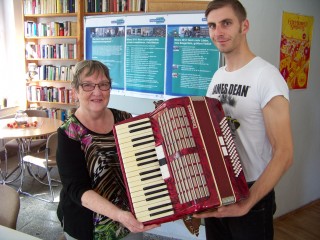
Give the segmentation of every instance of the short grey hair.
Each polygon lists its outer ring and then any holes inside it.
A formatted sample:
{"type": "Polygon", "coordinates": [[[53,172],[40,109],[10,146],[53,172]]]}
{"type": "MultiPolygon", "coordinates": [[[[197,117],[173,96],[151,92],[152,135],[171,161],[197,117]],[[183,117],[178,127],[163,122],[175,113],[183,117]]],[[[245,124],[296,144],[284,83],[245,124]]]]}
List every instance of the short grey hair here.
{"type": "Polygon", "coordinates": [[[73,78],[71,84],[72,88],[75,88],[73,89],[78,90],[80,86],[81,82],[82,84],[80,77],[83,72],[87,69],[88,70],[85,76],[90,76],[97,72],[100,72],[104,74],[110,82],[110,88],[111,86],[111,79],[108,67],[101,62],[96,60],[83,60],[79,62],[75,65],[75,66],[73,74],[73,78]]]}

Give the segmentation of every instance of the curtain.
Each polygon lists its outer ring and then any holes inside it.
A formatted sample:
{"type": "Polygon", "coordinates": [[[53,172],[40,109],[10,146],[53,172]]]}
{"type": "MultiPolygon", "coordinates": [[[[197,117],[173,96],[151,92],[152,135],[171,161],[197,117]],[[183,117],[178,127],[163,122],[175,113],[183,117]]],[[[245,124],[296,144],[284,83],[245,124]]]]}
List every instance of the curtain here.
{"type": "Polygon", "coordinates": [[[13,106],[25,106],[26,99],[25,95],[26,91],[25,78],[24,49],[24,43],[23,32],[24,30],[22,16],[22,8],[20,0],[0,0],[0,105],[3,105],[3,97],[7,98],[8,107],[13,106]]]}

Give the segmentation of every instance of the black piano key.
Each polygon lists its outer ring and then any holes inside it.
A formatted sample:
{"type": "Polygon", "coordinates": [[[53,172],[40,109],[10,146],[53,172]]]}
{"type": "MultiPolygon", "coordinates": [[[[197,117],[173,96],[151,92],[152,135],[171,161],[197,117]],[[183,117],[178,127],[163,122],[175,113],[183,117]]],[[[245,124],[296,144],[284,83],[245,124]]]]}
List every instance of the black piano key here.
{"type": "Polygon", "coordinates": [[[151,137],[153,137],[153,135],[151,134],[149,135],[142,136],[140,137],[132,138],[131,140],[132,142],[140,140],[151,137]]]}
{"type": "Polygon", "coordinates": [[[156,162],[158,162],[158,161],[156,158],[155,160],[151,160],[146,162],[138,163],[137,166],[142,166],[156,162]]]}
{"type": "Polygon", "coordinates": [[[165,203],[167,204],[163,204],[156,206],[148,208],[149,212],[150,211],[160,208],[172,205],[172,203],[165,203]]]}
{"type": "Polygon", "coordinates": [[[172,209],[169,209],[165,210],[150,214],[150,216],[154,216],[162,214],[168,212],[173,211],[173,207],[172,209]]]}
{"type": "Polygon", "coordinates": [[[144,127],[137,128],[135,129],[129,130],[129,133],[132,133],[144,130],[151,128],[151,126],[146,126],[144,127]]]}
{"type": "Polygon", "coordinates": [[[169,193],[165,193],[167,194],[156,195],[158,196],[150,197],[145,199],[146,201],[150,201],[161,198],[168,196],[169,196],[169,193]]]}
{"type": "Polygon", "coordinates": [[[155,152],[155,149],[151,149],[149,150],[143,151],[136,153],[135,152],[135,156],[137,156],[148,153],[155,152]]]}
{"type": "Polygon", "coordinates": [[[161,188],[163,189],[160,189],[148,192],[144,194],[146,196],[151,195],[157,193],[164,192],[162,191],[166,191],[169,189],[165,188],[161,188]]]}
{"type": "Polygon", "coordinates": [[[154,157],[158,156],[155,154],[151,154],[153,155],[149,155],[142,157],[140,157],[136,158],[136,161],[139,161],[153,157],[154,157]]]}
{"type": "Polygon", "coordinates": [[[146,171],[141,172],[140,175],[144,175],[155,172],[159,172],[160,170],[160,168],[156,168],[158,169],[154,169],[146,171]]]}
{"type": "Polygon", "coordinates": [[[129,128],[137,126],[151,122],[148,120],[145,121],[137,123],[129,124],[128,127],[129,128]]]}
{"type": "Polygon", "coordinates": [[[159,177],[163,176],[161,175],[163,174],[157,174],[155,175],[143,178],[141,178],[141,181],[144,181],[159,177]]]}
{"type": "Polygon", "coordinates": [[[154,142],[153,138],[152,140],[147,141],[134,144],[131,146],[135,147],[150,143],[154,142]]]}
{"type": "Polygon", "coordinates": [[[160,183],[158,184],[152,185],[144,187],[143,190],[147,190],[158,187],[162,186],[166,186],[166,183],[160,183]]]}

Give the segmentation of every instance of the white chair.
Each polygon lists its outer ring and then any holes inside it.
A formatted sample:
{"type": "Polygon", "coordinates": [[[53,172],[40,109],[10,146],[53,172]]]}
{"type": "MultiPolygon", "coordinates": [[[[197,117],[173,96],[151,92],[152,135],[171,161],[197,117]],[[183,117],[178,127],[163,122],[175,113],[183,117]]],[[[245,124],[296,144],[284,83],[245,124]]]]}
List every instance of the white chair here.
{"type": "Polygon", "coordinates": [[[32,153],[23,157],[23,164],[29,169],[32,176],[39,182],[49,187],[49,196],[50,194],[49,200],[45,198],[39,197],[39,194],[32,194],[23,191],[24,168],[22,172],[21,181],[20,192],[33,197],[49,202],[54,202],[54,193],[53,188],[52,181],[61,182],[58,180],[52,179],[50,172],[53,167],[57,167],[56,161],[57,139],[57,131],[56,133],[51,134],[47,139],[45,150],[40,152],[32,153]],[[35,173],[33,168],[34,166],[45,170],[45,174],[41,177],[39,174],[35,173]],[[43,182],[45,177],[47,177],[47,182],[43,182]]]}
{"type": "Polygon", "coordinates": [[[0,185],[0,225],[2,225],[16,230],[16,226],[19,212],[20,208],[20,200],[18,192],[14,189],[9,186],[5,185],[0,185]]]}

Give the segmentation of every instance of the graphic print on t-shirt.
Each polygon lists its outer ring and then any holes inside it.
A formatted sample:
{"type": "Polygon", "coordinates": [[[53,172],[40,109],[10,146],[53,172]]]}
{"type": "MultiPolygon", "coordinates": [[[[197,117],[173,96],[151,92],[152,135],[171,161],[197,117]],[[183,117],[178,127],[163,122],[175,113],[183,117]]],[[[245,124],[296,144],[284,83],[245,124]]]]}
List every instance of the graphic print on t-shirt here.
{"type": "MultiPolygon", "coordinates": [[[[234,84],[220,83],[221,84],[216,84],[213,89],[212,92],[213,95],[218,95],[219,97],[218,98],[222,105],[226,104],[231,107],[235,107],[237,102],[235,96],[243,97],[247,97],[248,92],[250,88],[250,86],[242,85],[238,84],[234,84]]],[[[228,119],[229,126],[233,134],[234,134],[236,130],[240,127],[240,124],[237,119],[232,118],[228,113],[226,113],[227,121],[228,119]]]]}

